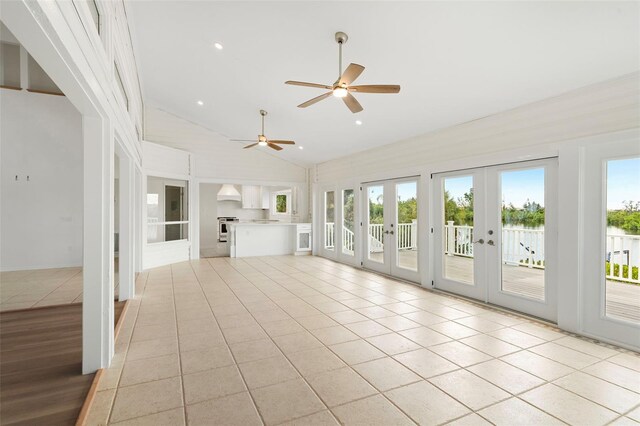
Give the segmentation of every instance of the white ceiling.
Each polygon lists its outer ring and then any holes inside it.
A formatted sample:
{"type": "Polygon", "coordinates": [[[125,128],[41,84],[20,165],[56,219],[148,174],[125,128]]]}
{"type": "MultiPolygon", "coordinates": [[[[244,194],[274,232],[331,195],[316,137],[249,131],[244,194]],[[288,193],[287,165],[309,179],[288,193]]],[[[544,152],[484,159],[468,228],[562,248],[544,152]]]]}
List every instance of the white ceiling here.
{"type": "Polygon", "coordinates": [[[294,139],[304,150],[288,147],[276,155],[297,163],[316,163],[479,118],[640,69],[639,2],[296,2],[129,1],[128,8],[145,103],[193,121],[230,138],[253,139],[259,132],[259,109],[267,109],[266,135],[273,139],[294,139]],[[303,110],[295,106],[323,92],[318,89],[288,86],[282,83],[289,79],[330,84],[337,78],[337,46],[333,38],[336,31],[345,31],[350,37],[344,48],[344,63],[356,62],[366,67],[357,84],[401,84],[400,95],[357,94],[365,111],[353,115],[340,100],[332,97],[303,110]],[[224,50],[216,50],[214,42],[223,43],[224,50]],[[355,119],[362,120],[363,125],[355,126],[355,119]]]}

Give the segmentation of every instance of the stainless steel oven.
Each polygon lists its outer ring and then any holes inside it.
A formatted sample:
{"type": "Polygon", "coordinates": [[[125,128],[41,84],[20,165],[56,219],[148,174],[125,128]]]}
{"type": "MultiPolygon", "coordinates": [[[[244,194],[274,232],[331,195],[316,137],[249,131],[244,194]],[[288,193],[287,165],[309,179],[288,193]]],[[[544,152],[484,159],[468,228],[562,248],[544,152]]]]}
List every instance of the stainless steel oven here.
{"type": "Polygon", "coordinates": [[[239,222],[239,219],[236,217],[218,217],[219,230],[218,231],[218,242],[228,242],[228,224],[235,222],[239,222]]]}

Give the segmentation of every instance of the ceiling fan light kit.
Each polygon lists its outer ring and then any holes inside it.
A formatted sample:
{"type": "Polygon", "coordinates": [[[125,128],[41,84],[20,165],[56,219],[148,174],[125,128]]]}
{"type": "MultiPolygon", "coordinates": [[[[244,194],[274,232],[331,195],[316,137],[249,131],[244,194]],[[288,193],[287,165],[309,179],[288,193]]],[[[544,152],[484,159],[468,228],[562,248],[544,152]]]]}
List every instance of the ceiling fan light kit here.
{"type": "Polygon", "coordinates": [[[283,149],[280,145],[293,145],[296,143],[294,141],[284,140],[273,140],[269,139],[265,136],[264,125],[264,119],[267,114],[266,110],[260,110],[262,128],[261,126],[261,134],[258,135],[257,140],[253,140],[231,139],[231,141],[254,142],[243,147],[243,149],[247,149],[256,146],[267,146],[275,150],[279,151],[283,149]]]}
{"type": "Polygon", "coordinates": [[[370,85],[350,86],[356,80],[365,69],[363,66],[352,63],[342,72],[342,46],[347,42],[348,38],[347,34],[343,32],[336,32],[335,39],[339,47],[339,59],[338,63],[339,67],[338,78],[332,85],[327,85],[290,80],[285,82],[285,84],[308,87],[326,89],[331,91],[311,99],[299,105],[298,108],[305,108],[314,104],[332,95],[337,98],[341,98],[352,113],[357,113],[363,110],[363,108],[351,92],[362,93],[397,93],[401,90],[399,85],[370,85]]]}

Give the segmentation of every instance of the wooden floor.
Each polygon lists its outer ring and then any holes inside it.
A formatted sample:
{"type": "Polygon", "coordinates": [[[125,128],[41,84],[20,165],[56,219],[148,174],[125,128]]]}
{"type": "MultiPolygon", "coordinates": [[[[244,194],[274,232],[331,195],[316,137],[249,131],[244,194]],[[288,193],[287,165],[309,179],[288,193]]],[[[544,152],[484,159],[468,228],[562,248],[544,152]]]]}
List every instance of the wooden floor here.
{"type": "MultiPolygon", "coordinates": [[[[0,313],[0,425],[74,425],[93,380],[95,374],[81,375],[82,357],[82,303],[77,303],[41,308],[0,313]]],[[[117,323],[125,302],[115,302],[115,322],[117,323]]]]}

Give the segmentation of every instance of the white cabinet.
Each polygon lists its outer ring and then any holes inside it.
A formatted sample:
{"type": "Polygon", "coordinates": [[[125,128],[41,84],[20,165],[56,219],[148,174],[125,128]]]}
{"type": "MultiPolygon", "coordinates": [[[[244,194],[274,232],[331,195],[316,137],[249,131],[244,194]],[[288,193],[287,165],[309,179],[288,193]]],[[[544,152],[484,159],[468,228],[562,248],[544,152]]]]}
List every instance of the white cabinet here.
{"type": "Polygon", "coordinates": [[[268,188],[269,187],[261,187],[261,191],[262,195],[261,194],[262,200],[262,209],[267,209],[267,211],[270,207],[270,196],[271,194],[268,188]]]}
{"type": "Polygon", "coordinates": [[[242,185],[242,208],[247,209],[269,209],[269,190],[265,187],[254,185],[242,185]]]}
{"type": "Polygon", "coordinates": [[[312,228],[311,224],[308,224],[296,224],[296,233],[295,250],[296,254],[309,254],[312,250],[312,228]]]}

